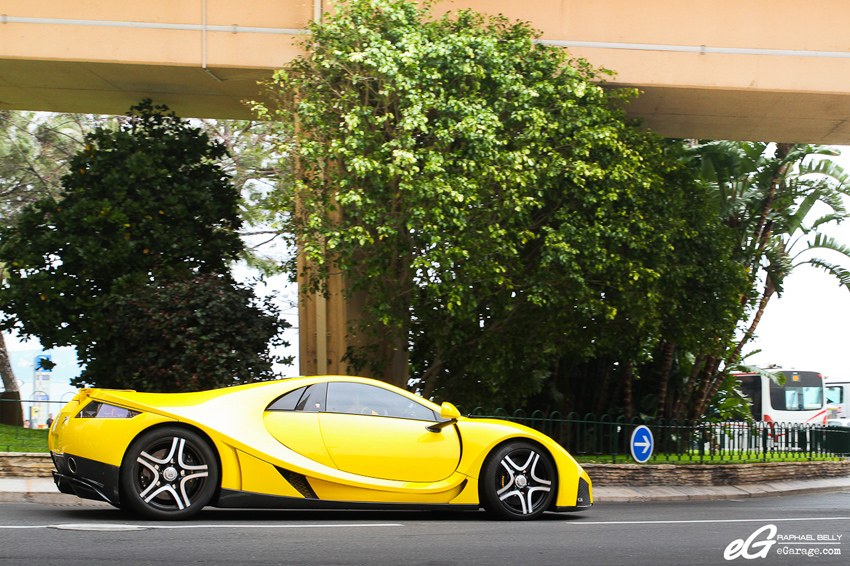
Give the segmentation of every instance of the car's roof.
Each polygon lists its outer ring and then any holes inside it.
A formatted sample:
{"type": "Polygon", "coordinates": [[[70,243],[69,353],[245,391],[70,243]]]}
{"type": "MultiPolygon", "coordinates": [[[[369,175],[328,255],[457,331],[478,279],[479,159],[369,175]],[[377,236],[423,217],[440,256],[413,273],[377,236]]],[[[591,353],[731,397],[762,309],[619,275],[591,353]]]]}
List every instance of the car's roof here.
{"type": "Polygon", "coordinates": [[[118,390],[93,388],[80,390],[80,395],[106,401],[122,402],[137,408],[186,407],[200,404],[213,399],[232,395],[247,394],[252,390],[260,390],[271,389],[269,397],[274,397],[310,384],[326,382],[352,382],[375,386],[390,390],[422,403],[439,412],[439,406],[421,397],[382,381],[363,377],[336,375],[323,375],[321,376],[303,376],[270,381],[257,382],[210,390],[178,393],[157,393],[132,390],[118,390]]]}

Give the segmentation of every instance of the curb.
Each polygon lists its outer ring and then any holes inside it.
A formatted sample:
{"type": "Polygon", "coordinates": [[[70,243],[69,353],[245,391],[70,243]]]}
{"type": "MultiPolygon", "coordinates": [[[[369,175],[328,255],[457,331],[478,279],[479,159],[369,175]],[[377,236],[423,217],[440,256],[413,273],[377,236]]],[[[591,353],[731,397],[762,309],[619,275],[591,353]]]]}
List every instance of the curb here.
{"type": "Polygon", "coordinates": [[[73,495],[64,494],[57,491],[56,493],[33,492],[0,492],[0,503],[30,503],[54,506],[102,507],[112,507],[108,503],[99,501],[82,499],[73,495]]]}
{"type": "Polygon", "coordinates": [[[593,488],[594,503],[612,502],[686,501],[739,499],[787,495],[798,495],[836,491],[850,491],[850,477],[818,480],[804,480],[754,484],[744,484],[733,486],[609,486],[593,488]]]}

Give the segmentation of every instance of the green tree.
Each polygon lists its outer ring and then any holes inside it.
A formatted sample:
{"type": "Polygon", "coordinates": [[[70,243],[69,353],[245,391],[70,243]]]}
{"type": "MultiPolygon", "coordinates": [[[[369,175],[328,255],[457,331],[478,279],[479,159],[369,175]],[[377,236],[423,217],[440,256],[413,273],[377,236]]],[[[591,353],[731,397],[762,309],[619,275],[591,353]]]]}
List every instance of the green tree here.
{"type": "Polygon", "coordinates": [[[279,317],[278,310],[270,300],[258,301],[250,288],[233,284],[227,276],[207,274],[180,281],[134,289],[132,295],[112,295],[105,301],[95,358],[91,358],[75,385],[84,386],[95,383],[100,387],[141,389],[147,391],[191,391],[217,388],[253,380],[274,379],[272,367],[275,360],[290,364],[292,359],[278,360],[268,354],[268,345],[288,345],[279,336],[281,331],[291,325],[279,317]]]}
{"type": "Polygon", "coordinates": [[[848,217],[843,198],[850,193],[850,176],[829,157],[837,154],[833,148],[800,144],[776,144],[720,141],[701,144],[692,149],[694,162],[714,191],[722,220],[735,233],[735,242],[729,253],[748,272],[748,291],[738,299],[744,308],[737,340],[731,335],[726,341],[731,347],[711,352],[690,350],[697,356],[692,371],[681,379],[681,397],[677,401],[673,416],[694,418],[704,414],[721,389],[727,389],[724,399],[733,396],[734,380],[728,372],[742,362],[742,355],[755,333],[764,311],[772,297],[782,293],[785,279],[800,265],[808,264],[822,269],[836,278],[840,284],[850,290],[850,272],[839,264],[812,254],[824,250],[850,260],[850,248],[821,232],[822,228],[842,221],[848,217]]]}
{"type": "MultiPolygon", "coordinates": [[[[306,55],[275,76],[276,106],[260,110],[288,125],[295,142],[287,138],[280,151],[294,155],[295,196],[284,211],[288,230],[305,260],[300,276],[306,290],[322,292],[329,273],[341,271],[350,293],[367,296],[362,320],[351,322],[351,339],[367,336],[369,346],[347,352],[352,367],[370,366],[388,381],[404,386],[411,382],[426,395],[450,395],[465,402],[519,400],[546,387],[581,402],[564,367],[610,358],[609,367],[646,356],[664,322],[660,308],[678,299],[679,318],[685,309],[683,285],[703,283],[693,269],[717,216],[704,212],[705,194],[679,162],[678,147],[627,123],[620,105],[635,93],[601,88],[605,73],[560,49],[534,43],[537,33],[526,24],[464,11],[435,19],[426,6],[403,0],[354,0],[311,29],[303,44],[306,55]],[[689,264],[679,270],[677,249],[691,246],[689,264]]],[[[714,251],[706,256],[734,287],[740,280],[740,269],[714,251]]],[[[738,295],[724,291],[715,313],[738,295]]]]}
{"type": "MultiPolygon", "coordinates": [[[[57,195],[60,191],[60,178],[66,173],[69,160],[81,148],[84,132],[99,120],[95,117],[77,114],[59,115],[41,115],[31,112],[0,111],[0,224],[7,226],[13,223],[23,208],[39,199],[57,195]]],[[[17,384],[9,358],[4,335],[0,334],[0,375],[5,390],[9,392],[18,391],[17,384]]],[[[0,282],[6,279],[5,266],[0,262],[0,282]]]]}
{"type": "Polygon", "coordinates": [[[61,179],[68,171],[68,165],[73,156],[82,148],[85,134],[97,127],[106,127],[110,121],[108,117],[79,114],[51,114],[30,112],[0,111],[0,215],[3,225],[11,224],[24,207],[46,197],[57,197],[61,191],[61,179]]]}
{"type": "MultiPolygon", "coordinates": [[[[106,356],[104,310],[110,297],[132,295],[150,286],[192,279],[200,274],[228,274],[230,264],[244,248],[237,232],[242,223],[238,215],[239,195],[217,162],[226,154],[221,144],[211,143],[207,135],[147,100],[131,110],[132,116],[115,129],[99,128],[85,136],[85,148],[71,159],[69,173],[62,178],[63,189],[58,198],[44,198],[23,209],[14,225],[0,228],[0,261],[8,265],[8,277],[0,291],[0,309],[5,315],[4,328],[18,327],[20,334],[37,336],[45,347],[76,345],[78,358],[85,364],[106,356]]],[[[87,383],[111,380],[111,375],[95,375],[87,369],[87,383]]]]}
{"type": "MultiPolygon", "coordinates": [[[[816,146],[723,141],[695,144],[688,149],[688,161],[711,190],[713,209],[733,238],[723,243],[726,255],[745,270],[746,280],[737,297],[738,307],[730,310],[735,324],[709,327],[711,340],[701,343],[674,341],[666,331],[647,361],[634,367],[634,397],[623,404],[627,414],[639,412],[667,418],[726,418],[730,415],[748,414],[747,401],[739,392],[732,371],[743,367],[744,353],[752,338],[771,297],[782,292],[784,280],[800,265],[807,263],[823,269],[837,277],[840,284],[848,287],[848,273],[841,266],[814,256],[812,252],[830,250],[848,259],[849,249],[818,231],[824,226],[841,221],[847,216],[842,199],[848,189],[848,176],[829,157],[836,154],[833,149],[816,146]]],[[[702,276],[715,280],[724,276],[713,269],[705,269],[702,276]]],[[[712,302],[690,301],[691,308],[712,302]]]]}

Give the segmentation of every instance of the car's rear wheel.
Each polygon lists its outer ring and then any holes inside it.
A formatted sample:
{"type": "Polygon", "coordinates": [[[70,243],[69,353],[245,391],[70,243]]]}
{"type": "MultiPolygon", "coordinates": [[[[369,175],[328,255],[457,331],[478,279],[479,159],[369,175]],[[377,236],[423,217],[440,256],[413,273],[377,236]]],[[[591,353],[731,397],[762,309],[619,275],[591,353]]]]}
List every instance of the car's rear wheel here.
{"type": "Polygon", "coordinates": [[[199,512],[212,498],[218,485],[220,474],[218,462],[212,449],[207,441],[194,431],[178,427],[162,427],[145,432],[133,442],[124,457],[120,472],[121,500],[129,509],[152,519],[185,519],[199,512]]]}
{"type": "Polygon", "coordinates": [[[517,520],[527,520],[537,518],[549,508],[557,491],[557,483],[556,468],[549,454],[537,445],[526,441],[511,441],[496,448],[488,457],[482,469],[482,478],[483,484],[481,492],[482,502],[486,510],[499,518],[517,520]]]}

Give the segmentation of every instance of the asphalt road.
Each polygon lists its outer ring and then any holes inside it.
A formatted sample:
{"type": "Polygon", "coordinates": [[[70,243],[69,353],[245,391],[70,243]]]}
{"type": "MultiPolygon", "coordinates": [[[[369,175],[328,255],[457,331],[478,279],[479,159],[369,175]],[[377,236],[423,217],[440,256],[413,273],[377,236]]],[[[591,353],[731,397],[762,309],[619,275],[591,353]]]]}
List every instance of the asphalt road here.
{"type": "Polygon", "coordinates": [[[492,520],[482,513],[382,512],[303,512],[208,510],[192,521],[176,523],[147,522],[109,507],[69,507],[22,503],[0,503],[0,565],[167,565],[190,564],[209,565],[276,564],[393,566],[412,565],[522,565],[687,566],[733,564],[763,564],[768,566],[845,565],[850,563],[850,491],[811,495],[696,502],[603,503],[582,514],[547,515],[537,522],[505,522],[492,520]]]}

